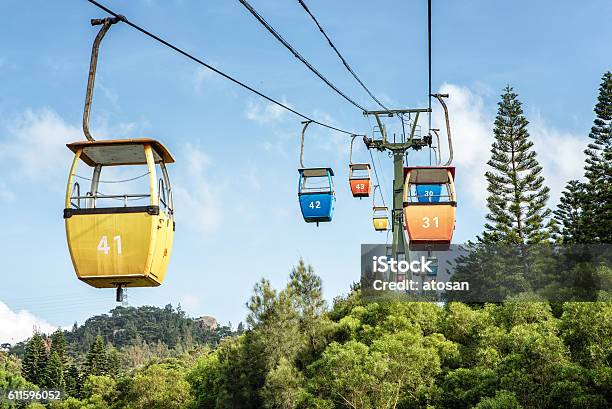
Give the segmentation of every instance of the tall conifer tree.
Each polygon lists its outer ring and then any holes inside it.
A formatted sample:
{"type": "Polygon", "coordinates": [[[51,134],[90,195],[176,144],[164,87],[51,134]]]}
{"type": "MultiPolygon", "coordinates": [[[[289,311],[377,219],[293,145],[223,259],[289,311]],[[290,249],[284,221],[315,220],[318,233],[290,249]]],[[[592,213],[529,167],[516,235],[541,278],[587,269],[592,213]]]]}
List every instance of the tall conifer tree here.
{"type": "Polygon", "coordinates": [[[608,71],[603,76],[596,105],[594,109],[596,116],[589,136],[592,140],[585,151],[586,156],[585,175],[587,179],[586,187],[585,218],[584,222],[588,229],[585,233],[591,236],[589,242],[612,243],[612,72],[608,71]]]}
{"type": "Polygon", "coordinates": [[[557,208],[554,212],[555,218],[559,227],[559,234],[558,241],[567,244],[583,243],[588,239],[584,234],[586,230],[584,224],[584,218],[585,188],[584,184],[576,180],[570,180],[567,184],[562,194],[557,208]]]}
{"type": "Polygon", "coordinates": [[[544,179],[541,174],[542,168],[537,161],[535,152],[527,130],[528,121],[525,117],[518,96],[509,85],[503,92],[502,99],[498,104],[498,113],[495,120],[494,133],[495,138],[491,151],[491,158],[487,164],[493,169],[485,173],[488,184],[488,192],[487,205],[489,210],[482,240],[487,243],[497,243],[520,244],[544,242],[551,237],[546,221],[551,212],[545,207],[549,196],[549,189],[544,184],[544,179]]]}
{"type": "Polygon", "coordinates": [[[586,157],[585,172],[586,182],[570,181],[566,187],[555,215],[556,220],[561,226],[561,241],[565,243],[612,243],[612,73],[607,71],[602,78],[596,105],[594,109],[596,116],[593,126],[589,135],[591,141],[585,151],[586,157]]]}
{"type": "Polygon", "coordinates": [[[50,353],[49,358],[46,365],[43,376],[43,386],[47,387],[47,388],[64,390],[66,385],[64,378],[64,367],[61,356],[55,351],[50,353]]]}
{"type": "Polygon", "coordinates": [[[58,328],[51,336],[50,356],[54,352],[56,352],[64,365],[67,363],[66,342],[64,331],[58,328]]]}
{"type": "Polygon", "coordinates": [[[94,342],[91,347],[86,357],[86,366],[88,375],[106,375],[108,372],[108,364],[106,347],[102,338],[100,335],[97,335],[94,342]]]}
{"type": "Polygon", "coordinates": [[[38,333],[35,333],[26,345],[25,353],[22,364],[22,371],[25,379],[37,385],[42,385],[44,378],[44,373],[47,357],[47,353],[44,339],[42,335],[38,333]]]}
{"type": "Polygon", "coordinates": [[[78,369],[75,364],[71,364],[65,371],[64,376],[66,393],[74,397],[79,397],[80,395],[82,384],[82,379],[78,369]]]}

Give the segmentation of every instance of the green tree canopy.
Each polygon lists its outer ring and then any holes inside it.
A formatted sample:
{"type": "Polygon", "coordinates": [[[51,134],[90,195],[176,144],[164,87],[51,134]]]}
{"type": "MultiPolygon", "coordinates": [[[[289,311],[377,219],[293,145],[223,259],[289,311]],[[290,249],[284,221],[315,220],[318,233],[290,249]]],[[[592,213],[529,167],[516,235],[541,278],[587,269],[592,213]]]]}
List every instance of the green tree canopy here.
{"type": "Polygon", "coordinates": [[[22,365],[22,369],[25,379],[34,384],[42,385],[44,380],[44,372],[47,360],[47,352],[45,340],[40,333],[35,333],[26,345],[25,353],[22,365]]]}
{"type": "Polygon", "coordinates": [[[548,239],[550,233],[545,222],[551,211],[545,208],[549,195],[549,188],[544,185],[544,179],[541,174],[542,168],[539,164],[527,129],[528,122],[523,113],[522,107],[517,95],[510,86],[506,86],[502,95],[502,99],[498,104],[498,111],[494,125],[494,140],[491,151],[491,159],[487,162],[491,169],[485,173],[488,184],[487,190],[489,194],[487,201],[488,212],[483,239],[488,242],[517,244],[542,242],[548,239]]]}

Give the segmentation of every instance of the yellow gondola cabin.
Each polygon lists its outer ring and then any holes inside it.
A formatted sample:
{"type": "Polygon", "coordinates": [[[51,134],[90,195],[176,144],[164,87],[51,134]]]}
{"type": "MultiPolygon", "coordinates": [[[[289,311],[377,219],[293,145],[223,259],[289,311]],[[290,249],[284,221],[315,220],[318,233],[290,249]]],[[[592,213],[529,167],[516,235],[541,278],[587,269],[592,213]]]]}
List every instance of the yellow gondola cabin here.
{"type": "Polygon", "coordinates": [[[373,226],[376,231],[388,231],[388,208],[385,206],[373,206],[373,226]]]}
{"type": "Polygon", "coordinates": [[[67,145],[75,154],[68,181],[64,213],[67,240],[73,265],[79,279],[96,288],[118,288],[118,294],[122,287],[139,287],[158,286],[163,282],[171,253],[175,228],[172,191],[165,164],[175,162],[168,150],[158,141],[151,139],[126,139],[76,142],[67,145]],[[104,167],[128,167],[133,168],[138,166],[147,169],[142,179],[148,179],[148,192],[104,194],[99,191],[100,184],[109,183],[128,182],[137,178],[121,181],[105,182],[99,178],[104,167]],[[87,178],[75,174],[80,160],[93,169],[93,177],[87,178]],[[90,190],[82,196],[79,182],[74,181],[75,177],[90,180],[90,190]],[[162,172],[157,179],[156,167],[162,172]]]}
{"type": "Polygon", "coordinates": [[[450,246],[455,226],[455,213],[457,204],[454,181],[455,167],[408,167],[404,169],[405,174],[404,191],[404,222],[409,238],[409,247],[413,250],[447,250],[450,246]]]}

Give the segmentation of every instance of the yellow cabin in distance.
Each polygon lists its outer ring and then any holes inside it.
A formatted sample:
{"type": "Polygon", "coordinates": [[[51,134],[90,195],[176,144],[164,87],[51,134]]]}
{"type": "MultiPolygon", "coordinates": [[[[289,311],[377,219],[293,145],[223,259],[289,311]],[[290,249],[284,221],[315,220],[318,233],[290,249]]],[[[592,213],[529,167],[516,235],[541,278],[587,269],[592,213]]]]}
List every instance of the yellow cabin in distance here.
{"type": "Polygon", "coordinates": [[[166,165],[175,162],[169,151],[158,141],[151,139],[125,139],[119,140],[82,141],[68,144],[68,148],[75,153],[69,175],[65,201],[64,215],[67,241],[73,265],[79,279],[96,288],[114,288],[159,286],[163,281],[171,254],[175,225],[172,191],[166,165]],[[104,194],[99,191],[100,184],[129,182],[138,178],[121,181],[105,182],[99,178],[104,167],[133,167],[146,165],[147,173],[140,176],[148,179],[149,191],[132,194],[104,194]],[[79,182],[73,181],[79,160],[93,168],[89,191],[82,195],[79,182]],[[157,178],[156,166],[162,174],[157,178]],[[103,203],[112,205],[103,207],[103,203]]]}
{"type": "Polygon", "coordinates": [[[376,231],[388,231],[388,210],[386,206],[373,206],[373,226],[376,231]]]}

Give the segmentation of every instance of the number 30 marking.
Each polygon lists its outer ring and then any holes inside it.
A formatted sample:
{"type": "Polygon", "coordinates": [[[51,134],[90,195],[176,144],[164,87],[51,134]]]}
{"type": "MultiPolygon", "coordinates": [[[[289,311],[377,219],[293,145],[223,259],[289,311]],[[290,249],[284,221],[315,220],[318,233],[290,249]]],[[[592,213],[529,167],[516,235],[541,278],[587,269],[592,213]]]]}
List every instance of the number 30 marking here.
{"type": "MultiPolygon", "coordinates": [[[[108,244],[108,241],[107,236],[102,236],[100,241],[97,247],[97,251],[100,252],[104,252],[105,255],[108,255],[111,248],[108,244]]],[[[112,238],[116,242],[117,252],[118,255],[122,254],[121,236],[116,236],[112,238]]]]}

